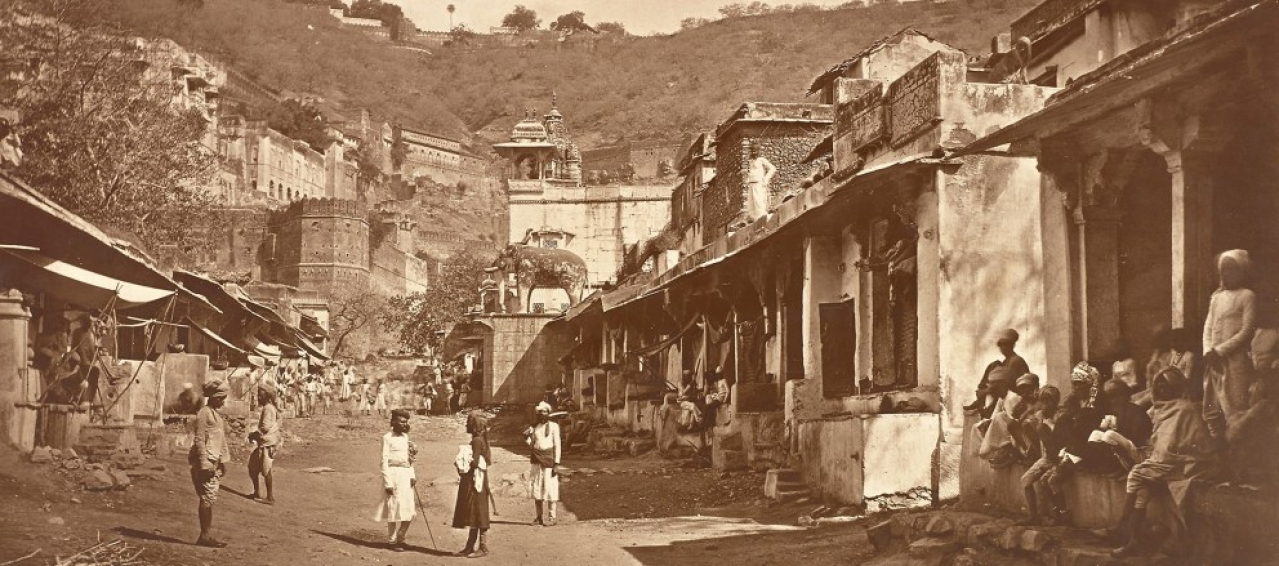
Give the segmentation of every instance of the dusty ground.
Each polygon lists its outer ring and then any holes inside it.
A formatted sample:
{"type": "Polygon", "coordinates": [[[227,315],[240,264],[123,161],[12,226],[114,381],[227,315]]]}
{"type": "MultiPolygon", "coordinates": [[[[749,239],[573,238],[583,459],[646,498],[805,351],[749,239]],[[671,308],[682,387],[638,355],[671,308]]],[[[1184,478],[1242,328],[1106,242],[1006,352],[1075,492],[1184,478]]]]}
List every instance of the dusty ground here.
{"type": "MultiPolygon", "coordinates": [[[[380,548],[386,528],[370,519],[380,485],[376,463],[384,425],[380,419],[332,417],[286,420],[287,444],[277,464],[277,507],[262,506],[243,497],[251,488],[242,462],[231,464],[217,508],[215,534],[232,545],[219,551],[190,545],[196,534],[195,499],[183,457],[173,458],[159,479],[139,482],[125,491],[90,493],[51,467],[29,464],[12,452],[0,452],[0,565],[39,549],[38,555],[19,564],[53,564],[55,556],[68,556],[102,539],[120,538],[143,551],[142,558],[153,564],[443,564],[457,559],[442,554],[462,548],[466,532],[448,528],[457,481],[451,463],[457,445],[467,440],[456,417],[414,417],[412,436],[422,450],[416,469],[439,552],[435,550],[420,518],[408,532],[413,552],[397,553],[380,548]],[[316,466],[334,469],[326,474],[302,471],[316,466]]],[[[709,561],[746,565],[793,564],[798,557],[810,565],[862,563],[871,553],[865,535],[859,524],[807,529],[794,527],[796,517],[813,506],[769,507],[758,500],[763,478],[754,472],[726,476],[649,456],[622,460],[597,459],[579,455],[567,455],[561,526],[550,528],[528,526],[534,512],[517,480],[528,464],[512,434],[495,436],[493,479],[498,510],[491,536],[492,556],[483,561],[495,564],[673,565],[709,561]]],[[[498,430],[519,430],[519,423],[498,430]]]]}

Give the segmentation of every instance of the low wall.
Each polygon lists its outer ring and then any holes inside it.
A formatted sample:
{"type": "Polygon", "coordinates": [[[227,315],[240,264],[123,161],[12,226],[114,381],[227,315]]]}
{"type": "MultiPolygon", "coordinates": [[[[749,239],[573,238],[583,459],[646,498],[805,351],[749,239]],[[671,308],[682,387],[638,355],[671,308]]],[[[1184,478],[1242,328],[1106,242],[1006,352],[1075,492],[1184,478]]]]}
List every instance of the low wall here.
{"type": "MultiPolygon", "coordinates": [[[[960,503],[967,508],[980,509],[988,505],[1012,513],[1027,513],[1025,497],[1019,480],[1028,468],[1024,465],[1016,464],[996,470],[977,455],[979,444],[972,436],[972,429],[979,420],[977,416],[965,414],[960,465],[960,503]]],[[[1088,528],[1114,527],[1122,514],[1125,495],[1125,480],[1089,474],[1077,474],[1065,485],[1066,497],[1072,520],[1076,526],[1088,528]]],[[[1159,509],[1164,502],[1157,498],[1152,505],[1159,509]]]]}
{"type": "Polygon", "coordinates": [[[797,424],[797,453],[793,458],[804,482],[825,500],[840,504],[863,505],[868,500],[927,490],[932,493],[941,422],[939,415],[932,413],[911,413],[836,417],[804,421],[797,424]]]}

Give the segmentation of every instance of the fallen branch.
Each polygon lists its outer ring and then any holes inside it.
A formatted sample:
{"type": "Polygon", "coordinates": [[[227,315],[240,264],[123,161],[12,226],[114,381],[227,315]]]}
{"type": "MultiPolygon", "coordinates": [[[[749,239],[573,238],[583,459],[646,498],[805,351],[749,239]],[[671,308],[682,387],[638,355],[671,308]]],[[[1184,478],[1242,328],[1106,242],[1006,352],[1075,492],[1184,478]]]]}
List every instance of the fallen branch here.
{"type": "Polygon", "coordinates": [[[34,557],[42,551],[42,549],[38,549],[27,555],[14,560],[9,561],[1,563],[0,562],[0,566],[7,566],[21,562],[34,557]]]}
{"type": "Polygon", "coordinates": [[[55,566],[146,566],[147,562],[138,559],[144,550],[127,545],[121,538],[107,542],[100,542],[69,557],[58,559],[55,566]]]}

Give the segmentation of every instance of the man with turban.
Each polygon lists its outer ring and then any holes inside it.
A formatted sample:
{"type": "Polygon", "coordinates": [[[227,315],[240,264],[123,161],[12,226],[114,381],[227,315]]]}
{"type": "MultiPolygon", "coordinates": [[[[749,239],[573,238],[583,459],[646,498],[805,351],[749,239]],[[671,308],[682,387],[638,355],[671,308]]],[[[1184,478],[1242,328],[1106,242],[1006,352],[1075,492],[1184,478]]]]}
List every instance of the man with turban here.
{"type": "Polygon", "coordinates": [[[195,415],[195,429],[189,456],[192,481],[199,499],[198,512],[200,532],[196,545],[222,549],[226,544],[212,537],[213,509],[230,454],[226,440],[225,421],[219,410],[225,403],[229,390],[227,383],[220,381],[211,381],[204,384],[203,393],[207,400],[195,415]]]}
{"type": "Polygon", "coordinates": [[[1087,451],[1088,440],[1092,432],[1101,422],[1102,416],[1093,403],[1095,386],[1100,376],[1099,370],[1086,362],[1081,362],[1073,368],[1071,375],[1071,392],[1061,406],[1054,431],[1062,448],[1057,456],[1057,464],[1042,480],[1046,486],[1050,505],[1049,516],[1055,525],[1068,525],[1071,521],[1063,487],[1068,479],[1073,476],[1087,451]]]}
{"type": "Polygon", "coordinates": [[[1248,392],[1252,381],[1253,365],[1250,354],[1252,340],[1256,331],[1256,295],[1247,287],[1251,266],[1248,251],[1232,250],[1221,254],[1218,260],[1220,287],[1213,293],[1203,331],[1203,341],[1205,370],[1204,381],[1204,417],[1214,438],[1221,442],[1229,425],[1248,408],[1248,392]]]}
{"type": "Polygon", "coordinates": [[[530,497],[536,502],[536,516],[532,523],[553,527],[556,523],[556,503],[559,498],[558,466],[561,458],[561,442],[559,425],[551,419],[552,409],[548,403],[540,402],[536,407],[537,423],[525,431],[526,442],[532,450],[530,476],[530,497]],[[546,514],[544,520],[544,503],[546,514]]]}
{"type": "Polygon", "coordinates": [[[994,413],[996,403],[1004,392],[995,393],[991,391],[990,381],[1003,379],[1010,385],[1021,376],[1031,373],[1027,363],[1015,350],[1016,345],[1019,339],[1019,333],[1013,329],[1005,329],[996,335],[996,345],[1004,359],[991,362],[986,368],[977,388],[976,395],[977,399],[964,409],[979,411],[983,419],[991,419],[994,413]]]}

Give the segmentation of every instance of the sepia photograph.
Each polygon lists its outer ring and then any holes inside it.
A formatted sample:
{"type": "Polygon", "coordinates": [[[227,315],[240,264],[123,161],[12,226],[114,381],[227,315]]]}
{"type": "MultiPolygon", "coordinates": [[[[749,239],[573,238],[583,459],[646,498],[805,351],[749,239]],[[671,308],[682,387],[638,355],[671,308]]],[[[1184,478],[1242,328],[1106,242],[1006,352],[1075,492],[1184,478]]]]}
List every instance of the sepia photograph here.
{"type": "Polygon", "coordinates": [[[1279,0],[287,0],[0,0],[0,566],[336,566],[486,564],[510,566],[1279,566],[1279,395],[1279,0]]]}

